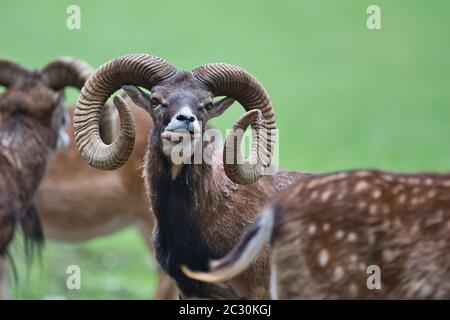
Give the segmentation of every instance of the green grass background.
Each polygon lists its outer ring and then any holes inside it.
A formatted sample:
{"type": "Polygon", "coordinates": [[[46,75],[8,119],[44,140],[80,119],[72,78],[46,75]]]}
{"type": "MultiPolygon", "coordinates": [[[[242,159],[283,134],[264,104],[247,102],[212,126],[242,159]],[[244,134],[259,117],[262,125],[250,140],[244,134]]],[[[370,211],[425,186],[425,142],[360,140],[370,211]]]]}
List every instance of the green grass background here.
{"type": "MultiPolygon", "coordinates": [[[[12,58],[31,68],[40,68],[52,58],[68,55],[84,59],[96,67],[116,56],[128,53],[149,53],[163,57],[180,68],[187,69],[209,62],[227,62],[242,66],[255,75],[266,87],[273,101],[280,131],[280,164],[282,168],[322,172],[359,167],[372,167],[402,171],[433,170],[446,171],[450,166],[450,148],[447,140],[450,135],[450,43],[448,35],[450,28],[450,2],[439,0],[422,1],[400,0],[348,0],[268,1],[254,0],[200,1],[196,0],[142,1],[47,1],[0,0],[0,55],[12,58]],[[371,4],[380,5],[382,14],[382,30],[369,31],[366,26],[366,8],[371,4]],[[67,30],[66,25],[66,9],[71,3],[81,6],[81,30],[67,30]]],[[[21,277],[18,283],[11,283],[11,297],[16,298],[38,298],[59,296],[69,298],[148,298],[155,286],[154,266],[135,230],[127,230],[113,236],[77,245],[46,244],[41,265],[37,264],[27,273],[20,254],[21,243],[15,242],[16,259],[21,277]],[[82,290],[70,291],[65,288],[65,270],[68,264],[78,264],[82,269],[82,290]]],[[[224,130],[243,113],[235,106],[213,124],[224,130]]],[[[75,102],[77,93],[71,90],[68,102],[75,102]]]]}

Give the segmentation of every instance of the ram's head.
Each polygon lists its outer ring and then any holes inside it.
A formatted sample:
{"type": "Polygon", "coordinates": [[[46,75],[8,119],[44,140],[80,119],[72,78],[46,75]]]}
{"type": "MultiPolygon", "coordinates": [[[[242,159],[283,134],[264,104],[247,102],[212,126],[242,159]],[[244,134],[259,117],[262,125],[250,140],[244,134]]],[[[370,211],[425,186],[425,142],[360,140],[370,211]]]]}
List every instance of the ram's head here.
{"type": "Polygon", "coordinates": [[[234,126],[234,132],[242,133],[251,124],[253,135],[253,141],[249,159],[243,160],[240,153],[240,142],[243,134],[231,134],[224,143],[224,163],[225,171],[232,180],[238,183],[252,183],[260,178],[265,168],[269,166],[273,150],[275,130],[275,121],[270,101],[263,87],[254,77],[244,70],[236,66],[225,64],[207,64],[189,71],[178,71],[166,61],[158,57],[143,55],[129,55],[117,58],[100,67],[82,90],[74,117],[76,143],[84,159],[96,168],[112,170],[124,164],[132,151],[134,139],[134,126],[129,107],[119,95],[113,99],[119,112],[121,121],[121,130],[116,140],[110,145],[106,145],[101,141],[98,130],[100,114],[107,99],[116,91],[123,88],[135,103],[149,112],[155,123],[152,141],[159,146],[162,153],[170,158],[173,148],[181,143],[195,145],[202,137],[209,120],[220,115],[236,100],[245,108],[246,113],[234,126]],[[224,96],[225,98],[215,101],[214,97],[224,96]],[[148,89],[149,93],[138,88],[138,86],[148,89]]]}
{"type": "Polygon", "coordinates": [[[14,127],[19,122],[29,126],[30,121],[48,128],[52,134],[51,139],[53,147],[62,147],[68,144],[69,138],[63,129],[66,122],[66,115],[64,107],[64,87],[71,86],[81,89],[83,85],[92,72],[92,68],[88,65],[78,60],[70,58],[61,58],[52,61],[41,70],[37,71],[30,71],[24,67],[10,60],[0,59],[0,86],[6,87],[5,91],[0,97],[0,126],[4,131],[14,127]]]}

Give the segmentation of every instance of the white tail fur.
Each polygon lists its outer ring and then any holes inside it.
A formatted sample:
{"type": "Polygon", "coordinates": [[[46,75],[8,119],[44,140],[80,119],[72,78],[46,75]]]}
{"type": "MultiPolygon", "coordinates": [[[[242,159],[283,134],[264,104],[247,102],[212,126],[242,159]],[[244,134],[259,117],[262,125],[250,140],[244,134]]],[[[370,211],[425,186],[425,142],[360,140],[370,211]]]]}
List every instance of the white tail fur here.
{"type": "Polygon", "coordinates": [[[218,282],[228,280],[236,276],[248,268],[266,242],[271,239],[272,231],[274,226],[275,214],[273,207],[266,207],[259,215],[251,225],[247,227],[236,246],[225,256],[218,260],[211,260],[209,264],[210,268],[209,272],[199,272],[193,271],[185,266],[181,266],[182,271],[189,277],[200,281],[209,282],[218,282]]]}

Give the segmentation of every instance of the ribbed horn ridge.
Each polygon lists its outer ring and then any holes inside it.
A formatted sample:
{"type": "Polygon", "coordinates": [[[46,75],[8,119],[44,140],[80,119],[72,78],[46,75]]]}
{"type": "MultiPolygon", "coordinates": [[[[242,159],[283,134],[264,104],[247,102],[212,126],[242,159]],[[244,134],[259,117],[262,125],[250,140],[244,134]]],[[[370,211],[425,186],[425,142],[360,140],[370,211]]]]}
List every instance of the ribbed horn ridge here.
{"type": "Polygon", "coordinates": [[[227,138],[225,142],[223,155],[224,159],[224,168],[227,175],[232,181],[242,184],[249,184],[257,181],[264,173],[265,169],[270,166],[273,153],[276,127],[274,115],[271,102],[265,90],[258,80],[242,68],[232,65],[220,63],[203,65],[197,68],[192,71],[193,75],[200,81],[207,85],[212,91],[215,96],[228,96],[238,101],[244,108],[247,112],[244,115],[235,125],[232,132],[227,138]],[[240,152],[242,135],[245,130],[251,124],[252,132],[252,146],[249,157],[243,160],[240,152]]]}
{"type": "Polygon", "coordinates": [[[99,123],[103,106],[110,96],[124,85],[134,85],[143,87],[149,90],[157,83],[172,76],[176,73],[176,69],[162,58],[144,54],[134,54],[118,57],[101,66],[89,79],[81,91],[74,115],[75,140],[78,148],[84,160],[94,167],[105,170],[111,170],[121,167],[128,159],[133,149],[135,133],[134,124],[129,106],[119,99],[114,100],[119,112],[120,122],[120,132],[112,144],[108,145],[104,144],[99,135],[99,123]]]}

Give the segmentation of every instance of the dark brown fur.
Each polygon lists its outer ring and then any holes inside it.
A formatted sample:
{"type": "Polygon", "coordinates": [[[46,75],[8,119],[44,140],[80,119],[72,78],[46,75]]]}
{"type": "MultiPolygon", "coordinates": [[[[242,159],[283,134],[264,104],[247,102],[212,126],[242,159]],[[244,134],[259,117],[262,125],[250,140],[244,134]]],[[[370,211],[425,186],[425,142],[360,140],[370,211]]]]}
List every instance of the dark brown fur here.
{"type": "MultiPolygon", "coordinates": [[[[2,220],[0,232],[0,253],[4,254],[11,239],[15,228],[18,223],[25,223],[29,221],[37,221],[37,219],[28,219],[27,214],[29,209],[32,205],[33,196],[44,174],[49,156],[56,143],[59,126],[57,121],[62,119],[62,103],[61,105],[62,95],[48,88],[37,79],[31,78],[23,81],[17,85],[10,88],[0,97],[0,180],[0,219],[2,220]]],[[[32,230],[27,225],[23,230],[32,230]]]]}

